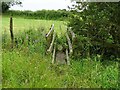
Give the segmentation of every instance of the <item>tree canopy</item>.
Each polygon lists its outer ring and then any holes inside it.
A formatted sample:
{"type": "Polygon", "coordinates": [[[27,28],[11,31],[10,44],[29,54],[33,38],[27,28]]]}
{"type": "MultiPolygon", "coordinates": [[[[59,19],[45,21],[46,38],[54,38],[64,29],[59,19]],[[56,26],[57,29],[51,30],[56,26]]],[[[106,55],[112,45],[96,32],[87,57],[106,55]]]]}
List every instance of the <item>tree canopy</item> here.
{"type": "Polygon", "coordinates": [[[18,0],[14,0],[9,2],[2,1],[0,4],[3,4],[1,5],[0,6],[2,6],[2,11],[3,13],[7,11],[7,9],[8,11],[10,7],[14,5],[21,5],[22,3],[22,2],[18,0]]]}

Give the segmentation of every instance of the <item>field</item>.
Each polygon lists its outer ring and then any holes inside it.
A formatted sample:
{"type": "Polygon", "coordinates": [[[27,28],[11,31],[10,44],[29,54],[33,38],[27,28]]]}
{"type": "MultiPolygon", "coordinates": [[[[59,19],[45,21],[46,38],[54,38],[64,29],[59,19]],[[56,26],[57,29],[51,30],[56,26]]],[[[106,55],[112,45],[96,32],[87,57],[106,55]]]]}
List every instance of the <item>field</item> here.
{"type": "MultiPolygon", "coordinates": [[[[63,34],[66,29],[66,22],[60,21],[50,20],[46,20],[32,19],[26,19],[19,17],[14,17],[13,20],[14,20],[13,24],[14,28],[14,34],[18,34],[16,33],[20,34],[19,33],[24,31],[25,30],[29,30],[27,29],[33,28],[35,30],[39,28],[44,28],[47,32],[53,23],[54,25],[55,23],[55,30],[58,34],[58,35],[62,33],[63,32],[63,34]],[[61,31],[62,29],[62,32],[61,31]]],[[[2,19],[3,26],[2,27],[3,31],[6,30],[8,30],[7,34],[8,32],[9,34],[9,18],[11,18],[7,16],[3,16],[3,21],[2,19]]]]}
{"type": "Polygon", "coordinates": [[[51,64],[51,55],[46,55],[45,53],[46,49],[45,44],[46,44],[45,37],[44,37],[46,33],[49,29],[52,24],[54,23],[56,32],[57,32],[58,38],[59,38],[63,37],[67,27],[66,22],[60,21],[46,20],[28,19],[20,18],[22,17],[13,18],[14,24],[14,35],[18,42],[17,46],[12,49],[10,47],[10,43],[9,22],[9,17],[7,16],[3,16],[2,19],[2,41],[3,39],[2,46],[3,50],[2,55],[2,77],[3,75],[2,86],[4,88],[111,88],[117,88],[118,86],[118,62],[107,61],[101,62],[100,59],[101,59],[99,55],[91,58],[86,58],[80,59],[80,58],[76,60],[75,59],[71,59],[71,64],[70,66],[66,65],[63,65],[51,64]],[[30,41],[24,41],[22,44],[22,38],[25,39],[27,34],[30,35],[30,41]],[[33,41],[36,40],[35,42],[33,41]]]}

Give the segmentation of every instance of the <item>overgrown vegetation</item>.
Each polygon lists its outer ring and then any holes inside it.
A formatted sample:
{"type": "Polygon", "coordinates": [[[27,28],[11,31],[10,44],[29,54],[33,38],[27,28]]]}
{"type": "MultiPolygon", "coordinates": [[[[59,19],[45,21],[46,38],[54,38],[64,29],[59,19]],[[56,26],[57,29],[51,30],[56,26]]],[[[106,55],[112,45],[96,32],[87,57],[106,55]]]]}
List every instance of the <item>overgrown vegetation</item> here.
{"type": "Polygon", "coordinates": [[[24,51],[20,51],[13,49],[15,50],[11,52],[9,51],[4,51],[3,54],[3,78],[3,87],[6,88],[49,88],[92,88],[117,88],[118,86],[118,64],[114,62],[110,62],[104,65],[100,64],[102,63],[97,60],[96,62],[96,57],[94,58],[90,61],[87,60],[89,59],[82,59],[78,61],[71,60],[71,66],[63,65],[56,65],[50,64],[51,62],[50,57],[43,57],[38,53],[32,52],[32,53],[28,55],[26,54],[29,54],[24,51]]]}
{"type": "MultiPolygon", "coordinates": [[[[28,30],[24,30],[20,32],[16,31],[20,27],[15,28],[14,31],[15,37],[15,41],[14,48],[11,49],[10,41],[9,30],[3,33],[2,38],[3,39],[2,46],[3,50],[2,57],[3,61],[2,63],[3,67],[2,71],[3,81],[2,86],[5,88],[36,88],[64,88],[113,88],[117,88],[118,86],[118,64],[119,63],[110,61],[104,62],[106,61],[102,62],[100,61],[101,57],[98,55],[99,56],[94,56],[90,59],[86,58],[83,58],[71,59],[71,64],[70,66],[64,65],[51,64],[51,56],[49,55],[45,55],[46,47],[45,49],[46,45],[45,38],[44,39],[45,34],[48,30],[45,28],[46,26],[42,27],[44,28],[39,27],[38,29],[34,28],[29,28],[28,30]]],[[[50,21],[46,22],[40,20],[40,22],[42,22],[47,23],[43,25],[46,25],[50,21]]],[[[59,25],[56,28],[55,26],[56,31],[60,29],[59,25]]],[[[66,28],[61,28],[62,33],[63,33],[66,28]]],[[[61,33],[58,32],[59,36],[59,41],[61,41],[60,39],[61,33]]],[[[23,19],[21,18],[17,19],[16,18],[14,23],[18,20],[23,19]]],[[[58,24],[62,23],[58,21],[57,20],[56,25],[58,24]]],[[[32,21],[28,19],[27,23],[32,21]]],[[[6,24],[5,20],[2,25],[6,24]]],[[[3,17],[4,20],[7,17],[3,17]]],[[[62,38],[63,40],[64,42],[64,38],[62,38]]]]}
{"type": "Polygon", "coordinates": [[[71,10],[73,14],[70,20],[69,26],[71,26],[73,31],[77,34],[78,38],[76,42],[75,51],[79,50],[78,51],[79,54],[75,54],[79,56],[77,57],[84,56],[90,56],[99,54],[100,55],[104,58],[103,59],[107,58],[111,59],[115,59],[120,58],[120,26],[119,28],[120,22],[120,17],[119,19],[120,11],[120,2],[112,3],[82,3],[80,2],[76,3],[76,4],[74,9],[76,10],[71,9],[71,10]],[[80,7],[81,5],[81,9],[80,7]]]}
{"type": "Polygon", "coordinates": [[[77,3],[80,4],[76,6],[69,11],[62,10],[54,11],[45,10],[33,12],[31,11],[9,11],[3,14],[3,22],[2,29],[3,27],[2,40],[2,50],[3,48],[2,57],[3,61],[2,62],[2,66],[3,66],[2,70],[3,82],[2,84],[3,88],[61,88],[115,88],[119,89],[119,72],[120,50],[120,41],[119,37],[120,29],[119,25],[120,21],[119,15],[120,13],[119,3],[77,3]],[[72,42],[73,48],[73,54],[70,58],[71,65],[51,64],[52,59],[51,57],[52,55],[46,53],[47,42],[45,36],[53,22],[55,26],[54,29],[57,33],[57,37],[56,41],[58,45],[58,49],[61,48],[61,43],[65,48],[66,39],[64,36],[67,29],[67,23],[69,27],[73,27],[71,29],[76,35],[76,39],[75,37],[73,44],[72,42]],[[9,16],[13,15],[13,21],[14,43],[12,48],[11,46],[11,42],[9,30],[9,16]],[[70,19],[68,24],[69,17],[70,19]],[[65,21],[58,21],[63,20],[65,21]],[[81,5],[81,7],[78,6],[81,5]]]}

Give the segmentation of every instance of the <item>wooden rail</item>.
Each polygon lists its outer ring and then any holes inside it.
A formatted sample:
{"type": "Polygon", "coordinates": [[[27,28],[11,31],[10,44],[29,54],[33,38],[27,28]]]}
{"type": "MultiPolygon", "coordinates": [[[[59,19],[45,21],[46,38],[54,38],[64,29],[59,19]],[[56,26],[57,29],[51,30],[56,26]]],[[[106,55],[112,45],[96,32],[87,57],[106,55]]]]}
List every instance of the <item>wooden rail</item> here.
{"type": "MultiPolygon", "coordinates": [[[[46,36],[46,39],[50,41],[47,41],[48,44],[49,42],[47,52],[53,53],[52,54],[52,64],[54,64],[56,59],[57,59],[57,54],[63,50],[59,50],[57,44],[56,40],[57,36],[56,32],[54,30],[54,24],[52,24],[50,29],[46,36]]],[[[73,41],[75,37],[75,33],[70,29],[72,28],[68,28],[66,33],[65,36],[67,41],[68,47],[67,49],[67,47],[63,49],[65,49],[65,52],[61,52],[63,53],[67,56],[65,57],[67,65],[70,65],[70,59],[69,54],[71,56],[73,52],[73,46],[72,48],[73,41]],[[72,40],[69,38],[72,37],[72,40]],[[68,34],[69,32],[69,36],[68,34]]]]}
{"type": "Polygon", "coordinates": [[[56,50],[56,46],[55,45],[53,52],[52,63],[53,65],[55,61],[56,50]]]}
{"type": "Polygon", "coordinates": [[[70,26],[68,30],[72,36],[72,43],[75,37],[75,33],[71,30],[72,28],[70,26]]]}
{"type": "Polygon", "coordinates": [[[68,53],[68,49],[66,49],[66,56],[67,64],[70,65],[69,57],[68,53]]]}
{"type": "Polygon", "coordinates": [[[47,38],[50,34],[54,29],[54,25],[53,23],[50,29],[50,30],[46,36],[47,38]]]}
{"type": "Polygon", "coordinates": [[[67,33],[66,32],[66,36],[68,43],[70,54],[70,56],[73,52],[72,45],[69,37],[67,33]]]}
{"type": "Polygon", "coordinates": [[[48,50],[46,51],[51,52],[53,47],[56,35],[55,31],[53,35],[52,41],[48,50]]]}

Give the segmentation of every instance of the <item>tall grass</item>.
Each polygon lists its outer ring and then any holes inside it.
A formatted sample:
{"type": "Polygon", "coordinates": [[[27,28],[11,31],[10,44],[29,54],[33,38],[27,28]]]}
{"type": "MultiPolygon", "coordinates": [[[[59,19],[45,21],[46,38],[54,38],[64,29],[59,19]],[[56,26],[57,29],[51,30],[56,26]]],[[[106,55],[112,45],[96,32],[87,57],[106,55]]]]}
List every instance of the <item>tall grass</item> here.
{"type": "MultiPolygon", "coordinates": [[[[46,41],[44,36],[47,31],[44,27],[40,27],[38,28],[31,28],[27,30],[22,31],[18,33],[15,33],[15,39],[14,48],[10,48],[10,41],[9,36],[7,31],[3,33],[2,38],[2,46],[3,50],[2,55],[2,67],[3,65],[2,72],[3,79],[2,82],[2,87],[5,88],[118,88],[118,62],[108,61],[101,62],[101,57],[97,56],[93,56],[92,58],[82,58],[70,59],[71,65],[69,66],[65,65],[61,65],[51,64],[51,55],[47,55],[45,54],[46,50],[46,41]]],[[[58,27],[56,27],[58,33],[60,37],[58,37],[60,41],[64,42],[65,41],[63,37],[62,36],[64,31],[61,33],[58,27]]]]}
{"type": "MultiPolygon", "coordinates": [[[[45,52],[46,45],[45,34],[44,28],[42,29],[37,28],[39,29],[37,30],[31,29],[27,30],[24,32],[19,32],[19,34],[16,34],[14,40],[14,49],[22,50],[26,50],[24,51],[29,52],[34,53],[34,52],[42,54],[45,52]]],[[[6,49],[8,50],[11,49],[10,44],[10,39],[4,31],[4,34],[2,36],[2,46],[3,50],[6,49]]]]}
{"type": "Polygon", "coordinates": [[[94,57],[89,60],[85,59],[71,60],[71,65],[69,66],[65,65],[61,65],[51,64],[51,59],[50,55],[45,56],[45,40],[43,37],[41,29],[37,30],[31,29],[29,31],[23,32],[18,35],[16,35],[17,44],[15,44],[14,49],[11,50],[9,46],[9,41],[7,36],[3,35],[3,39],[5,39],[2,44],[3,44],[3,52],[2,56],[3,62],[2,61],[3,68],[2,72],[3,80],[3,87],[6,88],[41,88],[59,88],[102,88],[114,88],[118,87],[117,81],[118,79],[118,63],[108,62],[104,65],[100,62],[100,58],[98,57],[94,57]]]}
{"type": "Polygon", "coordinates": [[[118,86],[117,82],[118,78],[118,74],[117,63],[115,63],[111,65],[105,66],[105,67],[101,65],[101,63],[97,61],[93,61],[89,62],[89,61],[84,59],[80,61],[70,61],[72,62],[71,66],[63,65],[52,65],[50,64],[51,60],[50,57],[46,57],[42,58],[39,54],[40,53],[34,53],[34,55],[30,55],[28,56],[23,52],[19,52],[15,50],[11,52],[9,51],[7,51],[3,53],[3,87],[6,88],[48,88],[117,88],[118,86]]]}

